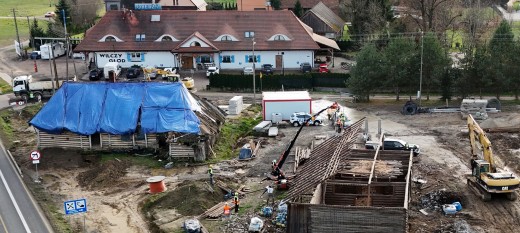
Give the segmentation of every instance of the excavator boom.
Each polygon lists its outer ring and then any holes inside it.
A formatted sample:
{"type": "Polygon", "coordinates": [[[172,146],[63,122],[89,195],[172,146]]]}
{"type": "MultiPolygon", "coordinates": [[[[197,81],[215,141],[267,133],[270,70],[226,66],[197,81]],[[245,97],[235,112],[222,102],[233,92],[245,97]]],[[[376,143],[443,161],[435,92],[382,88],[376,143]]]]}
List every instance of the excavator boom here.
{"type": "Polygon", "coordinates": [[[482,152],[483,160],[487,161],[490,165],[490,169],[493,173],[496,169],[495,162],[490,140],[487,137],[485,133],[470,113],[467,118],[471,148],[472,159],[479,159],[478,152],[482,152]],[[478,147],[480,143],[481,148],[478,147]]]}

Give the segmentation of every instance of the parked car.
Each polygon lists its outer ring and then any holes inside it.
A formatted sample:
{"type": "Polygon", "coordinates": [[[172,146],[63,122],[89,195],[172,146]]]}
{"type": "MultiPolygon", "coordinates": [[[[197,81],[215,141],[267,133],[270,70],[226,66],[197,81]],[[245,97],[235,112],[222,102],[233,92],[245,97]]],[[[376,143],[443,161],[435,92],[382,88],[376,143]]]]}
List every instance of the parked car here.
{"type": "Polygon", "coordinates": [[[274,74],[274,70],[273,65],[269,64],[263,64],[262,67],[262,73],[265,75],[274,74]]]}
{"type": "MultiPolygon", "coordinates": [[[[420,154],[420,150],[419,146],[414,144],[410,144],[404,141],[399,139],[390,138],[386,138],[384,139],[383,148],[381,149],[388,150],[398,150],[413,151],[413,155],[416,156],[420,154]]],[[[374,141],[367,141],[365,144],[365,148],[368,149],[376,149],[377,145],[379,145],[379,143],[374,141]]]]}
{"type": "Polygon", "coordinates": [[[207,77],[209,77],[214,74],[219,74],[219,68],[214,66],[210,67],[208,67],[206,74],[207,77]]]}
{"type": "Polygon", "coordinates": [[[82,53],[73,53],[71,57],[74,59],[78,59],[85,60],[85,55],[82,53]]]}
{"type": "Polygon", "coordinates": [[[329,71],[327,64],[321,64],[319,67],[319,73],[330,73],[330,69],[329,71]]]}
{"type": "Polygon", "coordinates": [[[300,66],[300,70],[304,73],[311,72],[312,70],[312,65],[310,63],[304,62],[305,63],[301,63],[300,66]]]}
{"type": "Polygon", "coordinates": [[[240,74],[245,75],[253,75],[254,70],[253,69],[252,67],[244,67],[242,73],[240,74]]]}
{"type": "Polygon", "coordinates": [[[140,68],[132,67],[128,69],[126,75],[127,78],[130,79],[134,78],[138,78],[141,72],[140,73],[140,68]]]}
{"type": "MultiPolygon", "coordinates": [[[[289,120],[292,126],[299,126],[305,123],[306,120],[312,117],[312,115],[308,113],[302,112],[296,112],[292,114],[289,120]]],[[[319,116],[316,117],[316,118],[309,121],[309,124],[311,124],[315,126],[320,125],[323,123],[323,119],[319,116]]]]}
{"type": "Polygon", "coordinates": [[[46,12],[44,16],[45,18],[49,18],[54,17],[56,16],[55,12],[46,12]]]}
{"type": "Polygon", "coordinates": [[[39,59],[41,59],[41,51],[34,51],[30,54],[30,58],[34,60],[39,59]]]}
{"type": "Polygon", "coordinates": [[[89,74],[89,80],[93,81],[97,81],[104,77],[104,74],[103,69],[97,68],[92,70],[91,70],[89,74]]]}

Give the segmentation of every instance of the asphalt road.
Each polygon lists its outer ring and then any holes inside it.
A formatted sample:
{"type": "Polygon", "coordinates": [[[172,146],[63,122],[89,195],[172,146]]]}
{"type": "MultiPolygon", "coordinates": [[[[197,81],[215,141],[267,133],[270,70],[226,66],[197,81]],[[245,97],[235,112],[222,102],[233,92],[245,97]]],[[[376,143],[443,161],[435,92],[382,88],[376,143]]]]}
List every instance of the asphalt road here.
{"type": "Polygon", "coordinates": [[[13,167],[4,150],[0,148],[0,233],[22,233],[26,232],[39,233],[53,232],[49,228],[47,222],[44,217],[35,205],[28,192],[17,173],[13,167]]]}

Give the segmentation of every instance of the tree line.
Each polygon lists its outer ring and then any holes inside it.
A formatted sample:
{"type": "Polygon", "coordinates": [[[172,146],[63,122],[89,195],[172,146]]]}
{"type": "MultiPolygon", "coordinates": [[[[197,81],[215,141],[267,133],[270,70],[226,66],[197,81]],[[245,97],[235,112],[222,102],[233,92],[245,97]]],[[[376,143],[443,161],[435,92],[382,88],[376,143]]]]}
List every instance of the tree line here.
{"type": "Polygon", "coordinates": [[[520,41],[515,40],[510,24],[505,20],[500,23],[489,42],[463,48],[463,56],[456,64],[449,56],[449,47],[442,44],[439,38],[447,35],[439,36],[432,32],[424,33],[416,33],[414,37],[406,36],[396,36],[389,38],[382,37],[378,40],[364,45],[356,56],[356,64],[351,71],[351,78],[346,82],[351,92],[368,101],[371,95],[377,92],[391,90],[398,101],[403,92],[412,96],[422,85],[422,94],[428,101],[432,93],[439,94],[445,99],[450,99],[455,95],[462,98],[472,95],[494,94],[498,99],[501,95],[513,93],[517,101],[520,87],[520,55],[520,41]]]}

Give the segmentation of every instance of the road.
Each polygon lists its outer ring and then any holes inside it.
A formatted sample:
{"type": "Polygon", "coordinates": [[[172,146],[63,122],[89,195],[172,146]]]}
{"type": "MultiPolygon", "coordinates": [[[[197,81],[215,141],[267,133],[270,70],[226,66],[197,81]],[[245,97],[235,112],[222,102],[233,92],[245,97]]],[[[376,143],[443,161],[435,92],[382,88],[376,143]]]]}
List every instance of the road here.
{"type": "Polygon", "coordinates": [[[25,232],[42,233],[52,232],[47,221],[35,204],[32,198],[22,182],[3,149],[0,152],[0,233],[21,233],[25,232]]]}

